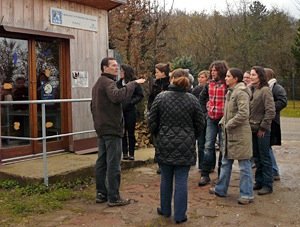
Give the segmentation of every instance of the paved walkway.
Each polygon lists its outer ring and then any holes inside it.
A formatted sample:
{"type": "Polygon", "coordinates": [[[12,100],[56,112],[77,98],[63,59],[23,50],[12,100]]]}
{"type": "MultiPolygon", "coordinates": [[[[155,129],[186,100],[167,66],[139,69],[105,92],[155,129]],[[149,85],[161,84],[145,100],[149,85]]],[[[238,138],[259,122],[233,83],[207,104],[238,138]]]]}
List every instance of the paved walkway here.
{"type": "MultiPolygon", "coordinates": [[[[283,146],[274,148],[281,173],[281,181],[274,182],[274,191],[271,195],[259,196],[255,193],[255,202],[246,206],[238,205],[237,200],[239,196],[239,174],[237,161],[234,165],[227,198],[219,198],[208,193],[209,185],[202,187],[198,187],[198,183],[200,175],[196,167],[192,167],[189,176],[188,221],[180,226],[208,226],[212,227],[227,226],[257,227],[264,226],[268,227],[280,226],[289,227],[300,226],[300,142],[292,141],[284,142],[283,146]]],[[[52,212],[40,214],[35,214],[25,219],[17,225],[11,225],[14,226],[26,227],[37,226],[48,227],[52,226],[69,227],[79,226],[96,227],[123,227],[178,226],[174,222],[173,215],[169,218],[164,218],[156,214],[156,209],[159,205],[159,199],[160,175],[156,174],[157,164],[153,164],[128,170],[122,172],[121,194],[123,197],[132,199],[132,204],[125,207],[108,207],[106,203],[100,204],[95,204],[95,185],[93,184],[86,188],[80,197],[69,201],[65,201],[62,208],[52,212]]],[[[212,179],[216,179],[216,171],[210,175],[212,179]]]]}
{"type": "Polygon", "coordinates": [[[300,118],[291,118],[281,117],[281,121],[282,139],[285,141],[300,141],[300,118]]]}

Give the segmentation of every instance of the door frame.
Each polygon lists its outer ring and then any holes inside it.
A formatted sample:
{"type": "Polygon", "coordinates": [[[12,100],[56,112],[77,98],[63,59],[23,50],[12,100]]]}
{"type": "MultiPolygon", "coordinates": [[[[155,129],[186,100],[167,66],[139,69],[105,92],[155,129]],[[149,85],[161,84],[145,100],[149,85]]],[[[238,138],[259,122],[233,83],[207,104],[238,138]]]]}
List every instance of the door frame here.
{"type": "MultiPolygon", "coordinates": [[[[71,75],[70,68],[70,38],[75,38],[72,36],[41,31],[41,32],[25,29],[16,28],[0,26],[0,36],[5,38],[22,39],[28,41],[28,69],[29,95],[32,99],[31,100],[37,99],[36,91],[35,91],[37,83],[36,71],[35,44],[36,40],[41,41],[48,41],[59,40],[59,52],[60,90],[60,98],[67,99],[71,99],[71,78],[67,75],[71,75]],[[30,34],[31,31],[34,34],[30,34]]],[[[42,152],[42,141],[31,141],[31,143],[23,146],[5,147],[1,147],[0,152],[1,152],[0,161],[6,159],[38,154],[42,152]]],[[[72,132],[72,103],[61,103],[61,133],[72,132]]],[[[74,141],[70,135],[69,137],[63,137],[58,141],[53,141],[47,142],[47,151],[68,150],[70,145],[74,141]]],[[[38,137],[37,104],[30,104],[30,114],[29,118],[33,125],[30,129],[30,137],[38,137]]]]}

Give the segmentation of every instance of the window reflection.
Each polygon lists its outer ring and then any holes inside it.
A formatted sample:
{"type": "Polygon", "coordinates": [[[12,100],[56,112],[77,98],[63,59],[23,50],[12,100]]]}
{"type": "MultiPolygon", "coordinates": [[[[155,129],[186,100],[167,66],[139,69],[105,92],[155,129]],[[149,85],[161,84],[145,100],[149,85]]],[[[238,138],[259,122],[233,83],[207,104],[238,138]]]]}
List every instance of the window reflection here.
{"type": "MultiPolygon", "coordinates": [[[[29,100],[28,75],[28,41],[24,40],[7,38],[0,37],[0,69],[1,99],[3,101],[25,100],[29,100]]],[[[12,105],[6,105],[1,107],[1,135],[7,136],[28,137],[30,132],[29,117],[29,108],[28,104],[16,104],[12,105]]],[[[2,139],[2,146],[29,144],[29,141],[22,140],[2,139]]]]}
{"type": "MultiPolygon", "coordinates": [[[[36,52],[37,60],[36,58],[37,80],[37,98],[42,100],[59,99],[60,97],[60,88],[59,53],[59,41],[46,42],[44,41],[36,42],[36,52]]],[[[58,102],[54,104],[46,104],[46,131],[47,135],[56,135],[61,133],[61,106],[58,102]]],[[[38,111],[39,121],[39,136],[41,136],[41,110],[39,107],[38,111]]]]}
{"type": "MultiPolygon", "coordinates": [[[[59,56],[61,44],[59,40],[45,41],[29,41],[35,44],[35,53],[36,75],[36,79],[29,75],[28,64],[28,40],[16,39],[0,37],[0,79],[1,101],[32,100],[37,98],[43,100],[56,99],[60,99],[60,61],[59,56]],[[34,87],[30,86],[34,83],[34,87]]],[[[9,105],[1,106],[1,135],[5,136],[32,137],[30,127],[37,127],[31,121],[30,117],[29,104],[15,104],[9,105]]],[[[46,131],[47,135],[55,135],[61,133],[61,104],[46,104],[46,131]]],[[[24,140],[2,139],[2,147],[30,144],[30,141],[24,140]]],[[[38,125],[37,125],[38,136],[41,137],[41,105],[37,105],[37,118],[38,125]]]]}

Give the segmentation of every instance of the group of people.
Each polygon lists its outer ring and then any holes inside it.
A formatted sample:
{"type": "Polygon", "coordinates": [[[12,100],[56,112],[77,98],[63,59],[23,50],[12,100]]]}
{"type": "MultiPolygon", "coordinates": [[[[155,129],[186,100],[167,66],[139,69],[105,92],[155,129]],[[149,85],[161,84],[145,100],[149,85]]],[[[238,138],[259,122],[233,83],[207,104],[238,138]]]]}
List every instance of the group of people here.
{"type": "MultiPolygon", "coordinates": [[[[240,204],[248,204],[254,201],[253,190],[258,190],[258,195],[265,195],[273,192],[273,180],[280,180],[279,170],[276,161],[272,148],[273,145],[281,145],[280,112],[287,104],[287,96],[283,87],[279,84],[275,78],[275,74],[272,69],[259,66],[253,66],[250,71],[244,73],[238,68],[228,68],[226,61],[216,61],[211,64],[210,68],[211,80],[206,87],[199,95],[200,103],[206,104],[207,118],[207,123],[205,141],[203,162],[201,169],[201,177],[199,182],[199,186],[204,186],[210,183],[209,171],[213,169],[215,164],[215,153],[214,149],[217,135],[219,135],[220,151],[219,159],[218,178],[215,187],[209,189],[210,193],[220,197],[226,197],[229,184],[233,161],[238,159],[240,171],[240,197],[237,202],[240,204]],[[255,184],[253,185],[252,169],[251,160],[254,160],[256,169],[255,174],[255,184]]],[[[201,145],[198,150],[201,155],[201,145]]],[[[201,140],[198,140],[198,144],[201,144],[201,140]]]]}
{"type": "MultiPolygon", "coordinates": [[[[238,204],[248,204],[254,201],[254,190],[258,190],[258,195],[265,195],[273,192],[273,180],[279,180],[280,176],[275,157],[272,150],[272,145],[281,145],[280,122],[280,112],[287,104],[287,98],[285,90],[276,80],[273,70],[254,65],[248,73],[243,73],[239,68],[229,68],[226,61],[213,61],[208,70],[201,71],[198,75],[198,85],[192,89],[188,71],[184,69],[176,69],[171,72],[168,64],[159,63],[155,67],[155,80],[152,84],[148,101],[148,124],[155,148],[155,159],[158,164],[161,175],[160,192],[160,205],[157,209],[158,214],[169,218],[172,214],[172,198],[174,194],[174,221],[179,224],[187,221],[188,189],[188,177],[190,168],[197,163],[197,153],[198,149],[198,167],[202,173],[198,186],[205,186],[211,182],[209,175],[214,170],[217,158],[215,146],[217,141],[220,149],[218,160],[218,179],[214,187],[209,189],[209,193],[226,198],[229,185],[233,161],[238,160],[240,171],[240,195],[238,199],[238,204]],[[255,162],[256,170],[253,184],[252,168],[251,159],[255,162]]],[[[123,149],[123,159],[129,159],[134,160],[134,136],[130,138],[132,128],[135,123],[134,114],[129,113],[143,97],[143,92],[139,84],[145,83],[145,79],[135,79],[132,72],[128,72],[127,66],[121,66],[121,80],[116,82],[118,71],[118,62],[113,58],[104,58],[101,63],[102,73],[93,88],[91,107],[95,127],[99,140],[98,158],[96,162],[96,203],[108,202],[108,206],[120,206],[130,204],[129,200],[121,198],[119,191],[120,181],[120,163],[123,149]],[[125,135],[123,129],[123,119],[125,119],[125,135]],[[127,138],[130,147],[127,147],[127,138]]]]}
{"type": "MultiPolygon", "coordinates": [[[[279,170],[276,161],[272,148],[273,145],[281,145],[280,112],[287,104],[287,96],[285,90],[276,80],[274,71],[272,69],[255,66],[250,71],[243,74],[241,70],[232,68],[228,70],[225,78],[225,82],[228,88],[224,109],[224,113],[219,125],[222,130],[221,139],[222,141],[221,150],[224,156],[222,160],[221,171],[215,187],[210,189],[210,193],[222,197],[226,196],[230,180],[230,176],[233,160],[236,159],[239,161],[240,173],[240,197],[237,203],[244,204],[248,204],[254,201],[253,190],[258,190],[258,195],[265,195],[273,192],[273,180],[280,180],[279,170]],[[255,175],[255,184],[253,185],[252,181],[251,158],[254,160],[256,168],[255,175]],[[250,97],[244,98],[246,92],[250,97]],[[231,76],[237,81],[232,81],[231,76]],[[244,90],[244,92],[239,91],[244,90]]],[[[208,184],[201,179],[198,186],[202,186],[208,184]]]]}

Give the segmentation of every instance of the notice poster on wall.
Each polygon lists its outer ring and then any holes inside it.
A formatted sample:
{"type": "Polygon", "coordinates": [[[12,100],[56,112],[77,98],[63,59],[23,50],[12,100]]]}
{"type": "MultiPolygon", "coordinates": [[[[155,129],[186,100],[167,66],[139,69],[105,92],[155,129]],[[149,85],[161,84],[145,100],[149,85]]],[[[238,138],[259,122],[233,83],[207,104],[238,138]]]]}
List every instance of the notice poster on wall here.
{"type": "Polygon", "coordinates": [[[86,71],[72,71],[72,86],[73,88],[80,87],[88,87],[88,72],[86,71]]]}

